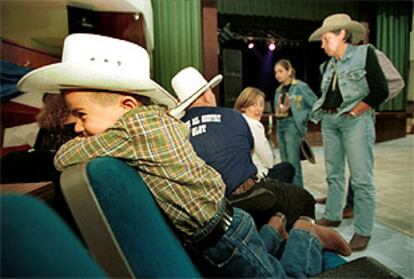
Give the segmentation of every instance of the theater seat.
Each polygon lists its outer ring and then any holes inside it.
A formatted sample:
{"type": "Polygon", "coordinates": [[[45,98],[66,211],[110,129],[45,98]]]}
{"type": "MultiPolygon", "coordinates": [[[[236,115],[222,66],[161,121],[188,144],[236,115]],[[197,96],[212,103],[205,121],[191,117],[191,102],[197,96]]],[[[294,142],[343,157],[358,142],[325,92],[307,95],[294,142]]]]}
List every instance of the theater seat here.
{"type": "Polygon", "coordinates": [[[172,227],[157,205],[142,179],[135,170],[119,160],[107,157],[95,159],[85,164],[78,165],[66,170],[61,177],[61,187],[66,200],[78,225],[82,235],[91,252],[107,273],[113,277],[181,277],[200,277],[198,270],[186,252],[172,227]]]}
{"type": "MultiPolygon", "coordinates": [[[[206,275],[206,271],[200,264],[196,264],[195,257],[190,257],[184,248],[172,225],[160,209],[137,171],[118,159],[106,157],[92,160],[87,163],[75,166],[63,172],[61,179],[62,191],[78,225],[84,240],[94,256],[108,274],[113,277],[198,277],[202,274],[206,275]]],[[[324,252],[324,270],[330,269],[347,262],[335,253],[324,252]]]]}
{"type": "Polygon", "coordinates": [[[76,236],[57,214],[43,202],[29,195],[22,195],[0,194],[1,248],[0,278],[109,278],[92,258],[86,248],[76,236]]]}

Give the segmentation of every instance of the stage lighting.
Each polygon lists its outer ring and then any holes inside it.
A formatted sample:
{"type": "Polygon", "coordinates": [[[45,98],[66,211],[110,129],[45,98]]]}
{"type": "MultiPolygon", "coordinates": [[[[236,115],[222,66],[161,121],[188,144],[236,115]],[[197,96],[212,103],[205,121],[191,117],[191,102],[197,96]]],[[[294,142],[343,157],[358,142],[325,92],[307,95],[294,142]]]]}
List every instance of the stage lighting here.
{"type": "Polygon", "coordinates": [[[276,46],[274,42],[270,42],[268,46],[268,48],[270,51],[274,51],[276,48],[276,46]]]}
{"type": "Polygon", "coordinates": [[[255,45],[254,44],[253,42],[249,42],[248,45],[248,49],[253,49],[255,45]]]}

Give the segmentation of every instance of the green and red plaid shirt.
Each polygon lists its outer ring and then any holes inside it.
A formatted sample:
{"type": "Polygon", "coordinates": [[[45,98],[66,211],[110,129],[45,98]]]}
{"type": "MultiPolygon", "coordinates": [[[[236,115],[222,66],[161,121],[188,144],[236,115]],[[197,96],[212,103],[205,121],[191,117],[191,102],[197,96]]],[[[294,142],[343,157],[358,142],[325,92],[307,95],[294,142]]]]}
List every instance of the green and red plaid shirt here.
{"type": "Polygon", "coordinates": [[[189,131],[187,125],[167,114],[163,108],[156,106],[141,106],[124,114],[113,127],[101,134],[79,139],[72,140],[63,145],[57,152],[54,163],[57,169],[61,171],[70,166],[98,157],[109,156],[121,159],[137,170],[151,191],[159,205],[169,217],[178,229],[190,236],[204,226],[215,214],[224,195],[225,185],[221,178],[220,174],[198,157],[193,149],[189,139],[189,131]]]}

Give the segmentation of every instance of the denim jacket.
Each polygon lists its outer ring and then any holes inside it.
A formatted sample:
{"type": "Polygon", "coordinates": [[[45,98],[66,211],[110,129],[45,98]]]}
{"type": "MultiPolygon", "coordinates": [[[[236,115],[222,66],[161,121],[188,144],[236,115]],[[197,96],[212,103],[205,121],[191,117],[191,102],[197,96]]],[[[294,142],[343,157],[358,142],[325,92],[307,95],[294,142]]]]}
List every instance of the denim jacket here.
{"type": "MultiPolygon", "coordinates": [[[[349,44],[343,57],[339,60],[336,63],[337,78],[339,89],[343,99],[342,103],[338,109],[338,114],[342,114],[349,111],[357,105],[362,99],[368,95],[369,91],[369,87],[366,78],[366,72],[365,67],[368,45],[356,46],[349,44]]],[[[332,78],[334,74],[335,66],[334,67],[335,58],[333,57],[326,63],[328,63],[325,68],[323,63],[320,67],[321,73],[323,75],[321,85],[321,96],[315,103],[313,107],[313,112],[311,118],[312,121],[317,122],[321,119],[322,115],[321,107],[325,101],[329,86],[330,86],[332,78]]]]}
{"type": "MultiPolygon", "coordinates": [[[[307,130],[307,122],[309,119],[312,108],[317,98],[315,94],[312,90],[306,83],[296,79],[293,79],[288,93],[289,100],[291,104],[291,110],[292,114],[295,124],[301,135],[303,138],[306,134],[307,130]]],[[[283,85],[280,85],[276,90],[274,102],[274,106],[276,107],[278,98],[282,91],[283,85]]]]}

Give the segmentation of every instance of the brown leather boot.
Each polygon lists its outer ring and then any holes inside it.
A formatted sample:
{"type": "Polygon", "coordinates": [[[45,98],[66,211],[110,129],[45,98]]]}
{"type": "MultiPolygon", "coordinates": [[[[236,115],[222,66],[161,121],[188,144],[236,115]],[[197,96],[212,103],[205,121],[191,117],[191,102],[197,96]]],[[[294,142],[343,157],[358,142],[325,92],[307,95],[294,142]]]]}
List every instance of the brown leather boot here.
{"type": "Polygon", "coordinates": [[[325,197],[315,198],[315,203],[320,204],[326,204],[327,199],[326,195],[325,197]]]}
{"type": "MultiPolygon", "coordinates": [[[[354,218],[353,209],[350,205],[346,205],[343,210],[343,217],[341,218],[345,219],[354,218]]],[[[325,197],[315,198],[315,203],[320,204],[326,204],[327,199],[326,195],[325,197]]]]}
{"type": "Polygon", "coordinates": [[[341,221],[334,221],[323,218],[318,220],[317,219],[316,224],[323,226],[330,227],[338,227],[341,223],[341,221]]]}
{"type": "Polygon", "coordinates": [[[350,246],[353,252],[354,251],[361,251],[366,249],[368,245],[368,243],[371,237],[369,236],[364,236],[356,234],[354,234],[350,242],[350,246]]]}
{"type": "Polygon", "coordinates": [[[344,209],[343,208],[342,218],[345,219],[353,218],[354,217],[353,208],[351,206],[347,205],[346,205],[344,209]]]}

